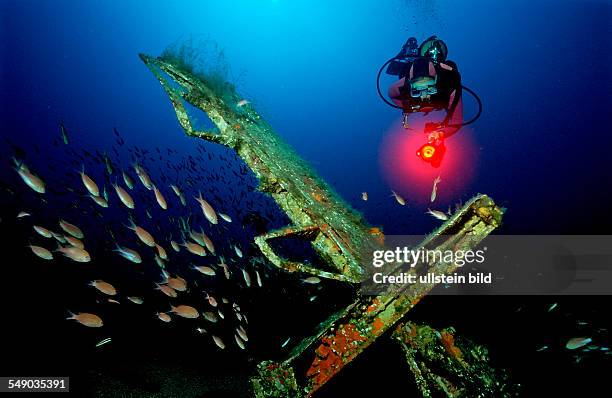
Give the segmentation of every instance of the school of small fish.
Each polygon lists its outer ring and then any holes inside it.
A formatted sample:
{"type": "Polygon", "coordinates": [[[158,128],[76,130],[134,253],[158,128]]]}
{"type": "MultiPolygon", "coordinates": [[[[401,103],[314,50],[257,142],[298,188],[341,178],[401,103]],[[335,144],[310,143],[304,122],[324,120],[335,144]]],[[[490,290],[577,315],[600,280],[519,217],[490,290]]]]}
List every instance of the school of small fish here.
{"type": "MultiPolygon", "coordinates": [[[[167,304],[152,311],[151,316],[170,326],[176,324],[180,318],[193,323],[193,328],[219,350],[226,350],[230,345],[240,351],[248,349],[248,317],[236,300],[215,295],[215,283],[224,280],[234,283],[239,289],[260,288],[264,286],[265,269],[256,269],[248,255],[249,249],[234,240],[223,245],[217,241],[240,214],[236,209],[238,203],[226,204],[222,196],[207,194],[197,188],[199,182],[195,177],[173,181],[164,173],[160,178],[152,178],[151,169],[145,165],[146,152],[137,148],[131,149],[133,159],[129,167],[120,167],[118,148],[126,143],[115,128],[118,147],[114,146],[115,160],[105,152],[94,155],[84,149],[85,157],[70,147],[65,123],[60,121],[60,135],[67,151],[79,159],[67,175],[69,179],[51,190],[54,195],[76,194],[90,202],[80,202],[71,207],[82,212],[83,218],[59,217],[51,224],[43,211],[20,211],[15,218],[29,221],[31,234],[26,245],[34,256],[47,263],[65,258],[70,262],[86,267],[96,263],[100,248],[99,231],[107,231],[104,258],[116,258],[116,265],[125,269],[146,270],[148,274],[158,275],[150,282],[150,292],[137,292],[110,277],[92,274],[88,281],[83,281],[96,293],[96,303],[120,304],[129,302],[134,310],[147,311],[147,303],[165,298],[167,304]],[[102,220],[109,209],[126,214],[126,221],[120,223],[90,222],[87,217],[93,216],[102,220]],[[192,203],[186,199],[185,187],[196,194],[192,203]],[[159,216],[167,218],[162,229],[159,223],[159,216]],[[92,226],[97,233],[95,238],[89,237],[92,226]],[[227,207],[226,211],[217,211],[221,207],[227,207]],[[172,248],[174,253],[168,253],[166,248],[172,248]],[[204,222],[197,221],[201,215],[204,222]]],[[[12,162],[17,175],[29,189],[42,196],[41,203],[46,204],[51,193],[43,177],[24,161],[15,157],[12,162]]],[[[106,313],[97,313],[92,305],[81,303],[78,308],[70,308],[67,319],[89,328],[104,328],[106,313]]],[[[190,157],[182,166],[194,175],[206,156],[212,161],[214,155],[199,144],[197,158],[190,157]]],[[[239,228],[259,228],[265,218],[252,211],[248,212],[239,228]]],[[[101,347],[112,341],[111,336],[98,341],[95,347],[101,347]]],[[[239,173],[231,172],[242,178],[248,170],[242,165],[239,173]]],[[[248,101],[240,101],[239,107],[246,105],[248,101]]]]}
{"type": "MultiPolygon", "coordinates": [[[[245,266],[248,262],[242,246],[237,242],[230,242],[220,256],[211,236],[223,225],[220,220],[228,224],[235,220],[226,212],[218,211],[217,206],[225,203],[221,197],[215,197],[214,202],[190,181],[189,188],[198,193],[192,197],[206,223],[195,225],[194,220],[198,214],[193,209],[178,181],[170,183],[165,175],[161,182],[153,180],[140,152],[137,148],[130,168],[121,168],[105,153],[98,158],[106,171],[104,181],[96,175],[95,165],[80,164],[79,171],[82,192],[101,210],[121,207],[128,212],[127,223],[122,224],[133,233],[131,239],[117,239],[118,231],[108,230],[113,244],[107,249],[125,260],[119,263],[126,267],[149,267],[154,263],[160,273],[159,278],[151,283],[151,290],[159,295],[173,301],[166,308],[159,308],[153,313],[162,323],[174,324],[175,318],[183,318],[193,322],[199,319],[208,322],[210,326],[199,325],[194,329],[200,334],[210,336],[211,343],[223,351],[232,340],[238,349],[246,350],[249,339],[246,331],[247,317],[238,304],[224,297],[219,301],[209,291],[202,291],[200,306],[189,300],[182,302],[184,296],[198,290],[202,278],[209,279],[223,278],[228,281],[236,278],[236,283],[246,289],[264,286],[262,270],[245,266]],[[183,208],[189,213],[185,216],[177,216],[174,212],[168,213],[170,222],[179,226],[179,233],[173,238],[158,227],[152,231],[150,222],[136,216],[138,209],[145,210],[146,218],[152,221],[155,208],[167,211],[183,208]],[[210,324],[226,323],[226,311],[235,314],[231,318],[239,322],[226,337],[217,331],[211,333],[210,324]],[[163,246],[170,247],[177,254],[189,256],[189,273],[172,266],[175,256],[168,254],[163,246]],[[116,197],[108,197],[107,186],[113,187],[116,197]],[[168,199],[165,190],[171,191],[174,195],[168,199]],[[221,305],[227,305],[231,310],[223,310],[221,305]],[[143,195],[149,198],[145,201],[141,200],[143,195]],[[136,175],[136,180],[131,176],[130,171],[136,175]],[[173,272],[168,272],[168,267],[173,268],[173,272]]],[[[57,233],[45,225],[32,225],[38,235],[47,239],[54,239],[59,243],[56,251],[75,262],[85,263],[93,261],[84,243],[85,234],[77,225],[61,218],[58,223],[62,233],[57,233]]],[[[139,295],[122,295],[122,291],[129,292],[129,287],[117,288],[109,281],[94,279],[88,283],[110,303],[118,304],[126,300],[140,306],[147,300],[139,295]]],[[[45,193],[45,183],[22,161],[14,159],[15,168],[26,185],[38,193],[45,193]]],[[[69,318],[89,327],[103,327],[103,321],[98,315],[84,312],[75,314],[71,313],[69,318]]],[[[29,248],[38,257],[47,261],[54,260],[53,252],[42,244],[29,244],[29,248]]],[[[309,285],[317,285],[322,281],[314,275],[301,278],[303,283],[309,285]]],[[[406,200],[393,190],[392,195],[399,205],[406,206],[406,200]]],[[[434,182],[431,201],[435,200],[439,176],[434,182]]],[[[118,144],[123,146],[124,140],[114,128],[118,144]]],[[[443,219],[442,212],[430,211],[436,218],[443,219]]],[[[360,194],[363,201],[368,201],[368,193],[364,191],[360,194]]],[[[17,217],[33,217],[27,212],[23,211],[17,217]]],[[[203,146],[197,146],[201,157],[206,151],[203,146]]],[[[245,100],[238,102],[237,107],[245,106],[249,102],[245,100]]],[[[67,134],[63,122],[61,128],[62,137],[67,134]]],[[[255,213],[246,215],[259,222],[255,213]]],[[[196,168],[196,164],[190,159],[191,167],[196,168]]],[[[315,295],[310,297],[311,302],[317,299],[315,295]]],[[[80,188],[70,188],[76,192],[80,188]]]]}
{"type": "MultiPolygon", "coordinates": [[[[205,161],[223,157],[207,151],[204,145],[197,145],[198,156],[189,156],[179,167],[165,161],[171,171],[152,178],[153,169],[147,165],[147,160],[163,160],[162,149],[155,156],[138,148],[129,149],[132,155],[131,167],[120,167],[118,147],[113,146],[114,156],[103,153],[77,152],[70,147],[67,130],[61,121],[60,134],[63,145],[75,158],[68,169],[66,182],[58,184],[45,180],[43,169],[33,167],[20,158],[13,158],[13,167],[27,195],[32,195],[43,203],[51,195],[73,194],[86,199],[71,205],[72,213],[79,210],[82,217],[51,215],[29,208],[19,211],[15,217],[30,231],[23,245],[45,267],[56,262],[81,270],[92,266],[100,257],[117,259],[113,266],[121,267],[128,272],[142,272],[143,277],[154,276],[148,283],[149,291],[140,291],[108,276],[92,274],[83,284],[97,299],[95,303],[79,303],[77,308],[71,307],[66,318],[84,329],[99,328],[106,333],[105,321],[113,309],[97,314],[95,304],[113,307],[126,303],[132,311],[143,311],[162,327],[174,327],[178,324],[187,324],[210,346],[219,350],[247,350],[255,337],[248,334],[248,313],[240,308],[243,297],[233,297],[216,290],[219,284],[228,283],[242,293],[264,287],[268,273],[261,260],[244,241],[226,237],[227,228],[251,228],[258,233],[265,232],[275,215],[258,213],[252,203],[242,204],[239,199],[227,200],[219,190],[204,190],[203,186],[224,181],[224,176],[212,175],[205,179],[194,177],[203,172],[205,161]],[[107,222],[104,214],[112,209],[126,217],[119,222],[107,222]],[[183,170],[190,170],[188,178],[176,178],[183,170]],[[100,231],[105,231],[108,240],[99,241],[100,231]],[[152,309],[150,302],[165,302],[152,309]]],[[[609,352],[607,348],[594,344],[595,337],[586,335],[569,339],[560,345],[571,351],[594,351],[609,352]]],[[[300,282],[307,289],[320,288],[321,279],[315,276],[302,276],[300,282]]],[[[428,209],[427,214],[444,222],[450,217],[450,207],[448,212],[428,209]]],[[[391,191],[396,203],[404,207],[407,201],[397,192],[391,191]]],[[[434,180],[430,200],[435,202],[440,176],[434,180]]],[[[97,348],[111,343],[113,338],[98,336],[97,348]]],[[[239,171],[229,171],[240,178],[247,174],[246,166],[241,165],[239,171]]],[[[113,129],[119,148],[125,144],[117,129],[113,129]]],[[[540,345],[537,352],[546,352],[550,345],[540,345]]],[[[558,308],[555,302],[547,308],[549,313],[558,308]]],[[[368,192],[361,192],[361,200],[368,201],[368,192]]],[[[167,156],[176,155],[176,151],[166,148],[167,156]]],[[[285,348],[291,339],[287,338],[279,347],[285,348]]],[[[315,302],[319,295],[311,295],[308,301],[315,302]]],[[[234,160],[223,158],[227,163],[234,160]]]]}

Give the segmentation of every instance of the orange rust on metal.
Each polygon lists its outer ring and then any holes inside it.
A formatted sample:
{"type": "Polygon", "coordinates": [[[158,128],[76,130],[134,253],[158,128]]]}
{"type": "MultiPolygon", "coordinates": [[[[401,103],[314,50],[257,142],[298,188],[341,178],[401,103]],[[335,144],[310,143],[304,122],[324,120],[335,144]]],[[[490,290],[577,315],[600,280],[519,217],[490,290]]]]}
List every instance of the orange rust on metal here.
{"type": "Polygon", "coordinates": [[[378,305],[380,305],[380,301],[378,298],[374,298],[371,305],[367,307],[367,312],[370,313],[375,311],[378,305]]]}
{"type": "Polygon", "coordinates": [[[455,345],[454,340],[454,335],[447,331],[440,331],[440,339],[443,346],[447,353],[456,359],[462,362],[463,354],[459,348],[455,345]]]}
{"type": "MultiPolygon", "coordinates": [[[[375,297],[361,296],[343,312],[334,316],[326,325],[321,333],[306,340],[293,350],[289,358],[281,363],[285,366],[290,366],[300,358],[309,358],[309,371],[302,375],[296,374],[298,384],[302,385],[294,395],[266,395],[271,396],[295,397],[304,395],[311,396],[344,367],[372,344],[390,328],[394,325],[436,285],[420,283],[401,287],[391,286],[386,292],[375,297]],[[347,345],[343,335],[338,333],[348,327],[358,331],[360,337],[347,345]]],[[[446,250],[451,249],[455,250],[472,248],[498,226],[503,210],[496,207],[490,198],[484,195],[479,195],[467,203],[440,228],[430,235],[418,248],[446,250]],[[494,217],[487,217],[486,221],[478,217],[484,212],[476,212],[477,207],[489,206],[494,217]]],[[[457,269],[455,264],[440,263],[432,265],[431,271],[447,274],[453,272],[457,269]]]]}
{"type": "MultiPolygon", "coordinates": [[[[291,272],[301,272],[352,284],[360,282],[366,275],[363,266],[372,250],[384,249],[384,235],[367,224],[359,214],[353,210],[290,149],[250,105],[237,108],[239,98],[236,93],[219,93],[209,87],[205,80],[195,76],[166,60],[141,54],[141,59],[157,78],[170,98],[179,123],[188,135],[210,141],[233,149],[251,169],[260,182],[259,190],[272,196],[291,221],[292,225],[256,237],[255,242],[265,256],[276,266],[291,272]],[[293,236],[310,240],[313,247],[333,271],[326,271],[305,263],[285,259],[274,251],[269,241],[293,236]],[[217,129],[200,131],[195,130],[183,102],[184,100],[207,114],[217,129]]],[[[265,360],[258,367],[259,375],[252,378],[256,397],[292,397],[310,396],[346,365],[395,324],[434,287],[434,283],[422,283],[402,287],[392,286],[373,299],[355,292],[355,302],[323,322],[320,329],[297,345],[286,360],[272,365],[265,360]],[[305,374],[296,374],[294,364],[300,358],[312,364],[305,374]]],[[[500,224],[503,212],[487,195],[477,195],[425,239],[418,247],[449,249],[453,250],[473,248],[500,224]]],[[[456,265],[441,262],[431,265],[431,271],[447,275],[457,269],[456,265]]]]}
{"type": "Polygon", "coordinates": [[[311,377],[313,387],[311,393],[315,391],[326,382],[342,368],[347,361],[349,361],[354,354],[352,350],[354,345],[366,340],[356,328],[355,324],[349,323],[338,328],[335,335],[323,338],[319,347],[315,349],[316,356],[310,367],[306,373],[306,376],[311,377]]]}

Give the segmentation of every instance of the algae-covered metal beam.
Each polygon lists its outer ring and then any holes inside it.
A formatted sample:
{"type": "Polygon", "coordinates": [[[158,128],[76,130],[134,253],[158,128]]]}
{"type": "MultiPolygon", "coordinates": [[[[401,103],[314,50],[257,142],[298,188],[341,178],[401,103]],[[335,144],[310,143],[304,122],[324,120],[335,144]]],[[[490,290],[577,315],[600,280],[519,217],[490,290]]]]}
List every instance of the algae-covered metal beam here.
{"type": "Polygon", "coordinates": [[[250,105],[237,106],[241,99],[229,89],[224,92],[214,91],[203,76],[198,77],[162,59],[140,54],[141,58],[157,78],[170,98],[180,124],[188,135],[201,138],[230,147],[244,160],[260,181],[259,189],[270,194],[294,224],[288,228],[258,237],[255,242],[272,263],[291,272],[297,271],[309,273],[325,278],[355,283],[359,281],[362,275],[360,248],[370,244],[369,228],[361,216],[353,210],[286,144],[278,136],[250,105]],[[269,242],[272,238],[301,234],[313,239],[313,247],[335,272],[328,272],[312,267],[304,262],[290,261],[276,254],[269,242]],[[205,112],[216,126],[215,130],[197,131],[192,124],[184,104],[185,101],[205,112]]]}
{"type": "Polygon", "coordinates": [[[421,325],[411,322],[407,322],[398,326],[392,335],[393,339],[398,342],[405,355],[407,363],[414,375],[417,387],[422,397],[444,396],[449,398],[460,397],[513,397],[518,396],[518,387],[510,382],[507,372],[493,368],[490,363],[489,353],[486,347],[474,343],[466,338],[458,336],[454,328],[450,327],[440,330],[436,330],[426,325],[421,325]]]}
{"type": "MultiPolygon", "coordinates": [[[[361,296],[345,310],[331,318],[321,326],[319,333],[305,340],[293,350],[290,357],[281,363],[265,362],[259,365],[259,376],[254,379],[255,389],[268,392],[258,397],[287,397],[310,396],[326,383],[346,365],[354,359],[395,324],[426,295],[436,286],[432,283],[399,284],[390,286],[383,292],[376,296],[361,296]],[[287,383],[277,378],[287,374],[289,380],[296,380],[298,389],[294,391],[287,391],[287,383]],[[296,369],[306,369],[297,375],[296,369]],[[274,388],[281,386],[280,390],[274,388]]],[[[503,210],[497,207],[487,195],[478,195],[469,201],[437,230],[426,238],[415,250],[424,249],[444,252],[448,250],[456,251],[473,249],[499,225],[503,210]]],[[[458,264],[440,261],[428,264],[428,270],[438,275],[450,274],[458,269],[458,264]]],[[[417,274],[420,269],[415,267],[408,273],[417,274]]]]}
{"type": "MultiPolygon", "coordinates": [[[[233,148],[252,170],[260,182],[259,190],[269,193],[291,220],[292,225],[254,238],[255,242],[273,265],[291,272],[302,272],[354,284],[367,277],[363,265],[369,262],[372,250],[384,248],[384,236],[370,226],[300,159],[298,155],[282,141],[250,105],[238,106],[240,99],[233,91],[220,91],[206,81],[206,76],[196,76],[166,60],[141,54],[141,58],[157,78],[170,98],[180,124],[188,135],[204,139],[233,148]],[[322,259],[333,271],[320,269],[305,262],[287,259],[275,252],[271,243],[276,239],[298,237],[309,241],[322,259]],[[217,128],[213,130],[199,131],[194,129],[185,107],[186,102],[205,112],[217,128]]],[[[375,296],[359,295],[351,305],[323,322],[317,331],[297,345],[285,361],[278,363],[266,361],[258,365],[258,374],[252,380],[256,397],[291,397],[310,396],[394,325],[434,287],[433,282],[407,285],[392,285],[375,296]]],[[[465,250],[473,248],[499,225],[503,212],[487,195],[478,195],[467,203],[421,243],[419,247],[437,250],[465,250]]],[[[455,263],[436,262],[427,265],[429,270],[437,274],[450,274],[458,268],[455,263]]]]}

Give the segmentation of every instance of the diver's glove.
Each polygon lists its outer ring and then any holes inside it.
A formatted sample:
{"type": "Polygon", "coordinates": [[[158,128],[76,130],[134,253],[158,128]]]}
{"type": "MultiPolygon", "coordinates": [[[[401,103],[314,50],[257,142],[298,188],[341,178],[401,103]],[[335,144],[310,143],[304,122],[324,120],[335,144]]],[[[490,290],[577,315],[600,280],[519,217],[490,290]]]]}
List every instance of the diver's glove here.
{"type": "Polygon", "coordinates": [[[445,135],[441,128],[444,128],[444,125],[439,123],[426,123],[424,128],[424,132],[428,134],[428,142],[437,142],[443,140],[445,137],[445,135]]]}

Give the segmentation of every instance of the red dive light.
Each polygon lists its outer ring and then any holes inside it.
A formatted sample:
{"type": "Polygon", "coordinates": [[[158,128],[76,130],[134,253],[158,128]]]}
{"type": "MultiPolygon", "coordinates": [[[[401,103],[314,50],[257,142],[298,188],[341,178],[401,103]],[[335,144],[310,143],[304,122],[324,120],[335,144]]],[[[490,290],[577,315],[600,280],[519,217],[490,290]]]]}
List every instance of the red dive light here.
{"type": "Polygon", "coordinates": [[[444,144],[442,140],[438,140],[437,142],[429,142],[423,145],[416,151],[416,155],[424,161],[431,164],[434,167],[439,167],[446,149],[444,144]]]}

